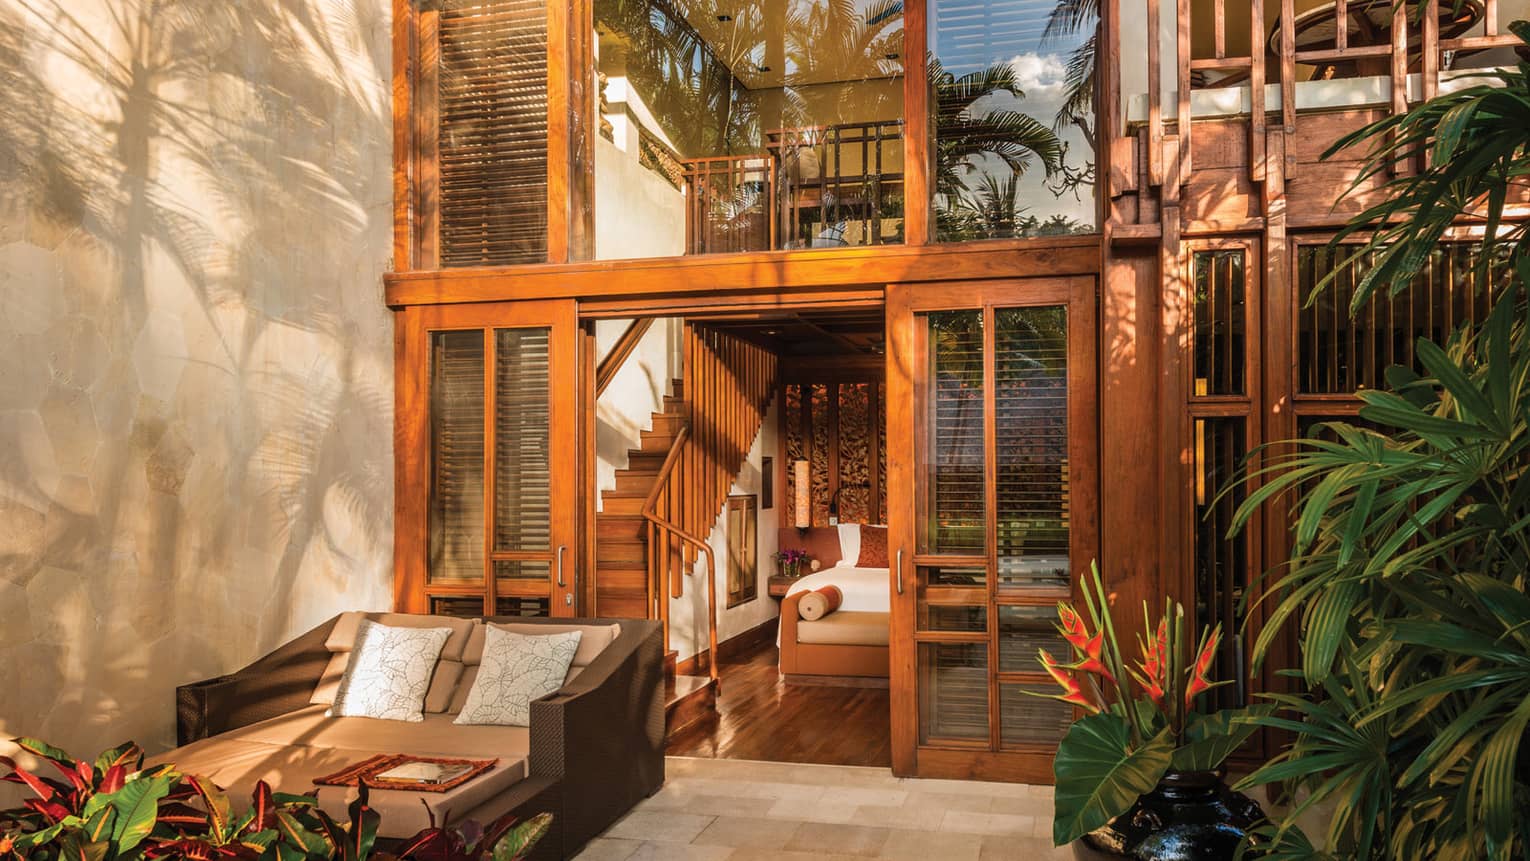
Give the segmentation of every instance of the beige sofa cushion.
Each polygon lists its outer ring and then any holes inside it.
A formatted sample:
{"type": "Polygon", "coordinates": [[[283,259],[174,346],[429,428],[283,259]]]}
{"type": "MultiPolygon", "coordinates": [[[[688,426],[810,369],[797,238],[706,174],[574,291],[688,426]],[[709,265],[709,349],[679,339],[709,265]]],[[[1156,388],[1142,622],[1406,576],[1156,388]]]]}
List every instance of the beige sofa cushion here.
{"type": "MultiPolygon", "coordinates": [[[[442,660],[437,662],[424,703],[424,713],[442,713],[447,710],[464,670],[464,665],[459,662],[442,660]]],[[[333,703],[351,653],[347,651],[333,654],[311,698],[309,703],[328,705],[333,703]]]]}
{"type": "MultiPolygon", "coordinates": [[[[487,623],[501,630],[529,636],[548,635],[579,631],[581,635],[579,646],[575,653],[571,667],[586,667],[620,635],[620,624],[601,625],[520,624],[514,623],[487,623]]],[[[469,667],[478,665],[482,658],[486,635],[481,626],[472,632],[461,659],[469,667]]]]}
{"type": "MultiPolygon", "coordinates": [[[[248,808],[255,783],[264,779],[280,792],[305,793],[318,789],[319,807],[340,821],[347,821],[347,808],[357,795],[352,787],[315,786],[312,780],[335,772],[382,752],[427,753],[410,749],[391,751],[374,748],[355,748],[273,744],[268,742],[233,739],[226,734],[178,748],[151,760],[151,764],[174,763],[181,771],[206,777],[226,790],[236,810],[241,813],[248,808]]],[[[501,794],[527,775],[526,758],[499,756],[493,769],[444,793],[421,793],[393,790],[370,792],[369,802],[381,815],[379,836],[396,839],[409,838],[429,825],[428,805],[439,821],[454,821],[501,794]]],[[[484,759],[495,757],[493,753],[479,752],[473,758],[484,759]]],[[[417,731],[421,724],[408,724],[417,731]]]]}
{"type": "Polygon", "coordinates": [[[889,642],[889,614],[881,612],[859,612],[837,611],[815,621],[800,621],[797,625],[797,643],[804,644],[888,646],[889,642]]]}
{"type": "Polygon", "coordinates": [[[383,752],[475,758],[523,758],[529,754],[529,730],[525,727],[488,726],[460,726],[452,724],[453,714],[426,714],[422,722],[411,723],[363,718],[326,718],[324,706],[311,706],[304,709],[224,733],[219,738],[279,745],[295,745],[369,750],[383,752]]]}
{"type": "MultiPolygon", "coordinates": [[[[581,625],[489,623],[503,630],[526,635],[549,635],[577,630],[582,633],[580,644],[562,684],[567,685],[607,647],[620,635],[620,625],[581,625]]],[[[486,636],[481,629],[473,632],[463,655],[464,670],[446,710],[450,714],[460,713],[475,682],[486,636]]]]}
{"type": "Polygon", "coordinates": [[[452,629],[433,674],[424,703],[424,713],[442,713],[447,710],[463,672],[463,666],[460,661],[473,630],[482,627],[478,620],[439,616],[408,614],[348,612],[340,616],[326,641],[326,646],[333,654],[310,699],[311,704],[332,704],[347,666],[361,619],[365,618],[383,624],[401,627],[447,627],[452,629]]]}
{"type": "Polygon", "coordinates": [[[451,632],[440,654],[441,660],[460,661],[473,631],[480,624],[478,620],[434,615],[387,613],[367,613],[352,611],[341,614],[326,640],[326,648],[332,652],[347,652],[354,647],[361,619],[365,619],[391,627],[430,628],[450,628],[451,632]]]}

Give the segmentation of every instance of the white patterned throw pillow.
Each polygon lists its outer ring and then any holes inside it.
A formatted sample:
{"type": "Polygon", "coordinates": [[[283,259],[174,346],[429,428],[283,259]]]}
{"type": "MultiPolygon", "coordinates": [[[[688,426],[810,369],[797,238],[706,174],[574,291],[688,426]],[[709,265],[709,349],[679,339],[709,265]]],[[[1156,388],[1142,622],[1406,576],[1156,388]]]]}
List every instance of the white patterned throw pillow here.
{"type": "Polygon", "coordinates": [[[392,627],[362,619],[347,668],[328,715],[338,717],[365,717],[412,722],[423,722],[423,704],[438,658],[451,632],[451,628],[418,628],[392,627]]]}
{"type": "Polygon", "coordinates": [[[504,631],[491,625],[485,628],[486,638],[479,671],[456,723],[529,726],[529,707],[531,702],[561,688],[577,649],[582,632],[574,631],[549,635],[525,635],[504,631]]]}

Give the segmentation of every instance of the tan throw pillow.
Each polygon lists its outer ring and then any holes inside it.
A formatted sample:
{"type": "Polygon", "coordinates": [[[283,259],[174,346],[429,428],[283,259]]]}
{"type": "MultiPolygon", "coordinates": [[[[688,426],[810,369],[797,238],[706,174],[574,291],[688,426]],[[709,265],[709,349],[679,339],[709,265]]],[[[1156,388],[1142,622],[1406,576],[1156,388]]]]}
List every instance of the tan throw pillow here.
{"type": "Polygon", "coordinates": [[[831,584],[814,591],[808,593],[801,598],[798,604],[799,614],[804,621],[816,621],[838,609],[843,599],[842,592],[838,587],[831,584]]]}
{"type": "Polygon", "coordinates": [[[328,714],[337,717],[365,717],[421,723],[424,702],[438,658],[451,632],[450,628],[410,628],[390,627],[362,619],[350,661],[328,714]]]}
{"type": "Polygon", "coordinates": [[[529,703],[561,688],[578,647],[582,632],[576,631],[540,636],[523,635],[488,626],[480,665],[467,699],[454,723],[518,726],[529,726],[529,703]]]}

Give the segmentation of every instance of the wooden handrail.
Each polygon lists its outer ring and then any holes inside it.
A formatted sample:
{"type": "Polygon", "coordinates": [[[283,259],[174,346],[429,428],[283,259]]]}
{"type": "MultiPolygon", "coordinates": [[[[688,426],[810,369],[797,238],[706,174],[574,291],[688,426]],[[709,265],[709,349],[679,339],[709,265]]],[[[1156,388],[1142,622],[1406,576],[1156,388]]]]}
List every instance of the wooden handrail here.
{"type": "Polygon", "coordinates": [[[596,398],[600,397],[613,380],[621,368],[636,349],[641,340],[655,321],[655,317],[641,317],[633,320],[604,359],[600,362],[596,372],[595,387],[596,398]]]}
{"type": "Polygon", "coordinates": [[[644,518],[651,518],[655,513],[658,499],[661,493],[665,489],[671,475],[676,466],[681,451],[690,434],[690,426],[681,427],[681,429],[674,439],[647,498],[642,511],[644,518]]]}
{"type": "MultiPolygon", "coordinates": [[[[708,607],[708,674],[720,691],[720,683],[717,666],[716,569],[714,552],[708,543],[658,514],[659,503],[669,489],[669,483],[690,437],[690,426],[681,429],[674,439],[642,509],[642,514],[650,528],[649,559],[656,559],[658,553],[668,554],[668,547],[658,548],[656,539],[659,533],[670,535],[699,550],[706,560],[708,607]]],[[[661,616],[665,629],[665,642],[668,643],[668,601],[672,590],[665,589],[661,597],[661,616]]],[[[650,571],[649,586],[651,590],[655,584],[650,571]]],[[[658,569],[672,574],[667,564],[658,569]]]]}

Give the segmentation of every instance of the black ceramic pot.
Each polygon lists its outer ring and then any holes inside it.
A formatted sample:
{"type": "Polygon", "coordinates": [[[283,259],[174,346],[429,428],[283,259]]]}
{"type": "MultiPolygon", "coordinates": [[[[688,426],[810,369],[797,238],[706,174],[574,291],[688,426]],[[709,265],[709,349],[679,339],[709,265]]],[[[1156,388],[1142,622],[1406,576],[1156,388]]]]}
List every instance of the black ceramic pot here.
{"type": "Polygon", "coordinates": [[[1251,799],[1226,787],[1219,772],[1170,773],[1149,793],[1141,797],[1129,811],[1072,844],[1077,861],[1114,861],[1125,858],[1141,861],[1232,861],[1248,830],[1265,817],[1260,807],[1251,799]]]}

